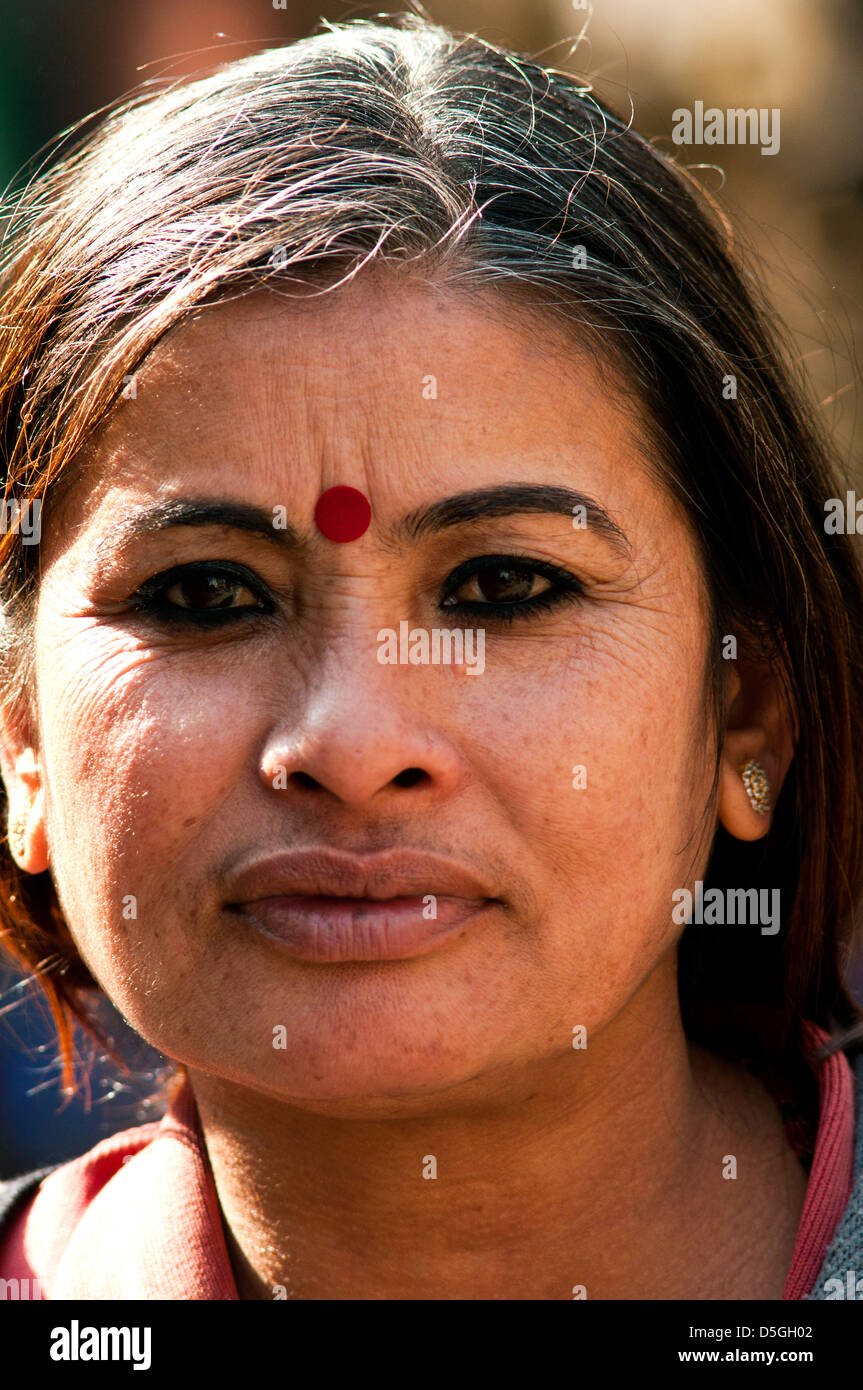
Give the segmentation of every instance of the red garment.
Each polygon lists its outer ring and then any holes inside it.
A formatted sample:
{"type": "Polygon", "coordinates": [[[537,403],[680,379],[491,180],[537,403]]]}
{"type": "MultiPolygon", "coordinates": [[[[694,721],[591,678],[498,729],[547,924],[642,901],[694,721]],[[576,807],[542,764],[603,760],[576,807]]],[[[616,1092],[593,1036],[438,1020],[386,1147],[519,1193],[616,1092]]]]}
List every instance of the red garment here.
{"type": "MultiPolygon", "coordinates": [[[[801,1300],[812,1290],[835,1232],[853,1189],[854,1111],[854,1079],[847,1057],[840,1052],[827,1057],[814,1067],[819,1087],[819,1116],[812,1163],[793,1255],[783,1294],[783,1300],[801,1300]]],[[[827,1043],[828,1035],[814,1025],[804,1023],[804,1038],[807,1049],[827,1043]]]]}
{"type": "MultiPolygon", "coordinates": [[[[88,1299],[237,1300],[238,1294],[229,1259],[216,1192],[191,1090],[186,1084],[163,1120],[115,1135],[47,1177],[16,1218],[0,1250],[0,1279],[38,1279],[44,1296],[51,1300],[88,1299]]],[[[816,1065],[820,1100],[818,1129],[803,1211],[783,1300],[799,1300],[812,1289],[852,1188],[854,1106],[852,1075],[846,1056],[839,1052],[816,1065]]],[[[826,1034],[811,1028],[807,1041],[816,1044],[826,1040],[826,1034]]]]}
{"type": "Polygon", "coordinates": [[[219,1205],[190,1087],[186,1084],[163,1120],[113,1135],[79,1158],[51,1173],[16,1220],[0,1254],[0,1278],[38,1278],[45,1297],[51,1300],[73,1299],[236,1300],[238,1296],[225,1241],[219,1205]]]}

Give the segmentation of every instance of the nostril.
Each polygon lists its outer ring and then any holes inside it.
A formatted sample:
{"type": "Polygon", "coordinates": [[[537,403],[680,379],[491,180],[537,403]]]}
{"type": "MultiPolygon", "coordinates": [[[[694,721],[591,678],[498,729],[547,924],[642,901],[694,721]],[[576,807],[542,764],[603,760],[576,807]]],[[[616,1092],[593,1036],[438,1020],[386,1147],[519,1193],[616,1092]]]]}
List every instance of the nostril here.
{"type": "Polygon", "coordinates": [[[295,785],[304,789],[315,790],[322,790],[322,784],[309,774],[299,771],[291,774],[291,780],[295,785]]]}
{"type": "MultiPolygon", "coordinates": [[[[335,790],[336,795],[342,795],[328,780],[322,781],[305,771],[297,770],[285,776],[286,770],[283,766],[278,776],[270,779],[274,788],[284,790],[288,787],[297,790],[316,792],[331,792],[335,790]]],[[[390,779],[386,786],[408,789],[432,780],[430,775],[423,767],[406,767],[390,779]]]]}
{"type": "Polygon", "coordinates": [[[404,770],[392,779],[395,785],[401,787],[412,787],[427,777],[425,770],[418,767],[411,767],[404,770]]]}

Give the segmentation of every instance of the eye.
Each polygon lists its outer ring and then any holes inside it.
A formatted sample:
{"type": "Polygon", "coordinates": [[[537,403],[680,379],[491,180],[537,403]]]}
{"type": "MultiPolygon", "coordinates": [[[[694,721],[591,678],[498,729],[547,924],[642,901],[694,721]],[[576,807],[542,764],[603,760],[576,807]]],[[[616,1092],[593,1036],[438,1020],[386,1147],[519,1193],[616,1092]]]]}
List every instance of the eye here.
{"type": "Polygon", "coordinates": [[[482,569],[461,585],[456,594],[452,596],[452,601],[483,602],[495,604],[506,603],[520,603],[547,591],[551,586],[548,580],[521,566],[497,564],[492,567],[482,569]]]}
{"type": "Polygon", "coordinates": [[[236,620],[253,613],[272,612],[272,606],[266,599],[258,583],[241,567],[223,563],[201,562],[178,567],[155,576],[140,588],[135,597],[136,609],[159,620],[214,625],[236,620]]]}
{"type": "Polygon", "coordinates": [[[162,591],[162,600],[180,608],[209,610],[231,608],[237,606],[248,606],[236,602],[243,593],[248,595],[251,591],[234,577],[210,571],[202,571],[184,575],[162,591]]]}
{"type": "Polygon", "coordinates": [[[584,588],[580,581],[568,571],[548,563],[510,555],[478,557],[459,566],[447,579],[441,608],[511,620],[583,596],[584,588]]]}

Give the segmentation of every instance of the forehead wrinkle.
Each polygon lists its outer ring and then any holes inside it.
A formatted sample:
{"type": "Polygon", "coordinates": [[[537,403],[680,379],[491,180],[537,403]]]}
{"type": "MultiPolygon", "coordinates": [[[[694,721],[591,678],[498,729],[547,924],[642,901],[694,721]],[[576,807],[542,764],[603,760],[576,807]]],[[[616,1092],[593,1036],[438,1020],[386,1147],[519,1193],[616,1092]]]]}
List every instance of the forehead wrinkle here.
{"type": "MultiPolygon", "coordinates": [[[[226,453],[236,455],[235,475],[253,464],[261,484],[297,515],[297,475],[304,475],[302,506],[313,505],[320,491],[335,483],[354,483],[372,498],[375,529],[381,511],[372,495],[388,490],[389,463],[398,467],[398,492],[403,498],[414,480],[439,477],[444,456],[460,444],[464,455],[470,442],[461,437],[495,409],[496,393],[510,393],[512,383],[493,374],[481,383],[481,396],[457,381],[455,393],[424,414],[405,408],[404,358],[394,361],[398,376],[352,369],[378,359],[367,311],[394,330],[396,347],[401,323],[411,324],[409,296],[390,298],[386,314],[383,296],[363,296],[300,306],[262,302],[260,313],[244,300],[206,306],[199,317],[177,325],[142,364],[137,400],[123,402],[118,449],[109,466],[115,477],[119,465],[132,480],[135,469],[148,468],[151,486],[165,485],[173,450],[205,469],[210,454],[223,466],[226,453]],[[333,361],[334,349],[347,348],[347,361],[333,361]],[[291,318],[296,331],[285,333],[286,318],[291,318]]],[[[580,372],[583,360],[571,342],[559,356],[545,341],[538,376],[560,384],[561,373],[580,372]]],[[[448,299],[437,309],[465,313],[472,330],[496,318],[494,301],[480,307],[448,299]]],[[[497,325],[531,357],[536,354],[536,335],[524,325],[497,325]]],[[[473,469],[463,468],[463,482],[480,481],[473,469]]],[[[471,450],[485,444],[483,427],[471,450]]],[[[631,410],[622,415],[633,426],[631,410]]]]}

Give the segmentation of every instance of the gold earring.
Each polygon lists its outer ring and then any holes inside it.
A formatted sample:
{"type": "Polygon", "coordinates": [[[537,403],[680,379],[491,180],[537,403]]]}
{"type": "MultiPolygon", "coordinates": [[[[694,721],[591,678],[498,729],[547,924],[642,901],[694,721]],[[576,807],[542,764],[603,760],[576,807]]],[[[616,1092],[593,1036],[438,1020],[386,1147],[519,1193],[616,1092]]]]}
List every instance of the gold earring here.
{"type": "Polygon", "coordinates": [[[9,841],[11,849],[16,856],[23,856],[25,849],[27,824],[28,820],[26,813],[18,815],[10,826],[9,835],[9,841]]]}
{"type": "Polygon", "coordinates": [[[738,768],[753,809],[760,815],[768,815],[772,808],[772,800],[769,780],[763,767],[755,759],[750,759],[738,768]]]}

